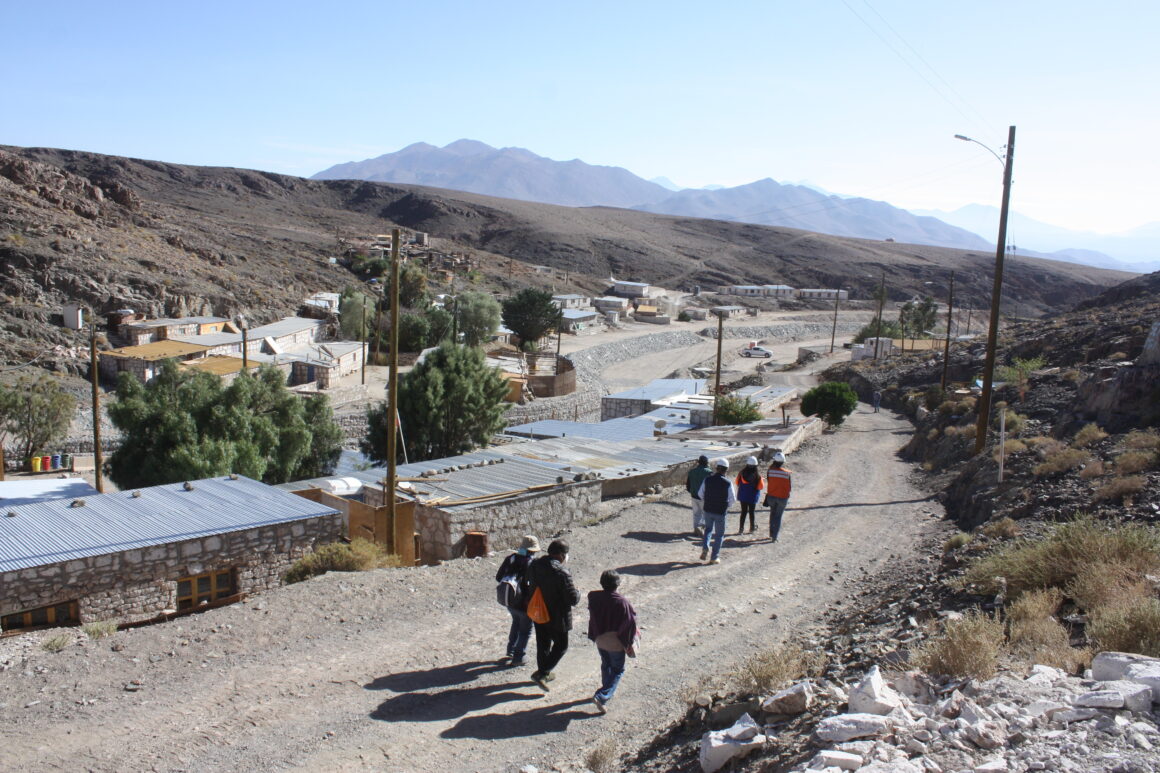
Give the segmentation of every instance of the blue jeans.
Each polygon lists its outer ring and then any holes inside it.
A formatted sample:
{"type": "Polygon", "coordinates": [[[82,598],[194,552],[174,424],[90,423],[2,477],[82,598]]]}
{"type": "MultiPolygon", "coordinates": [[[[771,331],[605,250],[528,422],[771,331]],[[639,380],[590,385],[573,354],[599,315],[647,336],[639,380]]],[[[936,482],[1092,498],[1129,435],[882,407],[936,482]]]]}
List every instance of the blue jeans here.
{"type": "Polygon", "coordinates": [[[602,687],[596,691],[595,696],[603,703],[608,703],[612,698],[617,688],[625,669],[626,655],[625,651],[613,652],[598,648],[601,660],[601,669],[602,687]]]}
{"type": "Polygon", "coordinates": [[[533,624],[531,620],[523,611],[509,607],[508,610],[512,618],[507,647],[507,654],[514,659],[523,659],[530,636],[533,624]]]}
{"type": "Polygon", "coordinates": [[[788,499],[769,497],[770,509],[769,524],[771,540],[777,540],[781,526],[782,518],[788,499]]]}
{"type": "Polygon", "coordinates": [[[705,511],[704,515],[705,519],[705,528],[701,543],[702,550],[708,549],[709,545],[710,535],[712,535],[712,551],[711,558],[716,559],[719,555],[725,531],[727,513],[718,514],[705,511]]]}
{"type": "Polygon", "coordinates": [[[703,528],[704,523],[703,501],[695,498],[691,500],[692,504],[692,509],[693,529],[703,528]]]}

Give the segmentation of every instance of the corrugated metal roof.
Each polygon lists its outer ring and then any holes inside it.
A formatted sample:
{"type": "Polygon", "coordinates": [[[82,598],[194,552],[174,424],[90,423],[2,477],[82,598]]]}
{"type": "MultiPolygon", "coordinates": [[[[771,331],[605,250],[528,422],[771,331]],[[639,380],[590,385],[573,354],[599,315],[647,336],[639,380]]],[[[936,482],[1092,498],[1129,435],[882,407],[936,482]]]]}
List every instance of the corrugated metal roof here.
{"type": "MultiPolygon", "coordinates": [[[[220,376],[240,372],[243,367],[243,361],[240,356],[236,357],[223,355],[214,355],[207,357],[182,363],[180,363],[180,367],[204,371],[220,376]]],[[[258,362],[250,362],[249,367],[256,367],[258,362]]]]}
{"type": "Polygon", "coordinates": [[[202,352],[209,348],[208,346],[190,343],[183,339],[173,339],[160,341],[101,352],[101,356],[108,356],[131,359],[137,359],[149,361],[168,359],[202,352]]]}
{"type": "Polygon", "coordinates": [[[81,478],[43,478],[0,481],[0,511],[5,511],[15,506],[59,499],[69,499],[97,494],[97,490],[81,478]]]}
{"type": "Polygon", "coordinates": [[[174,325],[205,324],[221,323],[229,321],[227,318],[223,318],[210,316],[198,316],[194,317],[172,318],[164,318],[148,320],[143,320],[127,324],[129,328],[148,328],[165,327],[174,325]]]}
{"type": "Polygon", "coordinates": [[[607,398],[654,401],[686,394],[698,394],[706,385],[706,380],[700,379],[655,379],[647,385],[622,392],[606,395],[607,398]]]}
{"type": "Polygon", "coordinates": [[[259,327],[250,328],[248,334],[251,340],[266,337],[279,338],[306,330],[319,328],[325,325],[325,321],[316,319],[297,317],[287,317],[275,322],[259,327]]]}
{"type": "Polygon", "coordinates": [[[594,310],[564,308],[561,311],[562,318],[567,319],[585,319],[597,317],[599,313],[594,310]]]}
{"type": "Polygon", "coordinates": [[[14,570],[244,530],[313,517],[334,514],[338,511],[242,476],[232,479],[224,477],[191,481],[192,490],[186,491],[183,484],[170,484],[141,489],[139,498],[128,491],[83,497],[84,507],[70,507],[71,498],[4,509],[2,513],[16,512],[15,517],[0,517],[0,572],[14,570]]]}
{"type": "Polygon", "coordinates": [[[240,352],[240,345],[243,339],[240,333],[235,334],[223,332],[191,336],[173,336],[170,340],[199,345],[209,348],[232,344],[238,344],[240,352]]]}

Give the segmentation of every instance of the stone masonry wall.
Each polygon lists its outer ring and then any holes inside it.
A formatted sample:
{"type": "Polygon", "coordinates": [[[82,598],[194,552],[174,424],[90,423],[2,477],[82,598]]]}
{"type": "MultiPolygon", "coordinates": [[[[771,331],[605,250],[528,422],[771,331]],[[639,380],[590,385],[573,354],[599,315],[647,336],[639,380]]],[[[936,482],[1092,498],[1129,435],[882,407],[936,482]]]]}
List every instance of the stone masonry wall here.
{"type": "Polygon", "coordinates": [[[587,388],[561,397],[537,399],[523,405],[513,405],[504,416],[508,424],[512,426],[550,419],[557,419],[566,421],[595,422],[600,421],[601,409],[601,395],[599,389],[587,388]]]}
{"type": "Polygon", "coordinates": [[[82,622],[112,619],[124,621],[148,618],[176,606],[176,582],[180,578],[233,568],[238,592],[252,593],[280,585],[282,575],[292,563],[317,545],[342,539],[342,514],[333,514],[247,530],[78,559],[0,574],[0,610],[4,615],[77,599],[82,622]]]}
{"type": "Polygon", "coordinates": [[[446,511],[433,507],[420,506],[416,508],[416,527],[420,534],[422,559],[426,562],[451,559],[463,553],[466,533],[470,531],[487,532],[490,549],[496,551],[514,550],[523,534],[534,534],[542,540],[592,518],[601,499],[602,483],[599,479],[565,484],[560,487],[491,505],[485,505],[467,510],[446,511]]]}

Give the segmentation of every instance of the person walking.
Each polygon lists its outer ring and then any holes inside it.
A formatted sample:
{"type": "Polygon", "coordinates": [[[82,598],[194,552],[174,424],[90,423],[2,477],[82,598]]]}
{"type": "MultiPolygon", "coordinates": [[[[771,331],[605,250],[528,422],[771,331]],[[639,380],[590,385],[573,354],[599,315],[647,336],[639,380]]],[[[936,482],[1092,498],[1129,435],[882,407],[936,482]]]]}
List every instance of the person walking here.
{"type": "Polygon", "coordinates": [[[876,413],[880,412],[880,406],[882,395],[881,391],[875,390],[872,394],[872,398],[873,412],[876,413]]]}
{"type": "Polygon", "coordinates": [[[784,467],[785,457],[781,451],[777,451],[772,458],[766,477],[766,496],[763,504],[770,506],[769,526],[771,542],[777,542],[783,516],[791,491],[791,471],[784,467]]]}
{"type": "Polygon", "coordinates": [[[601,590],[594,590],[588,593],[589,620],[588,637],[596,644],[601,662],[601,686],[595,693],[592,700],[601,714],[606,713],[606,705],[612,700],[625,669],[626,657],[635,657],[634,646],[637,634],[636,614],[630,602],[618,592],[621,579],[619,573],[614,570],[606,570],[600,575],[601,590]]]}
{"type": "Polygon", "coordinates": [[[764,488],[763,478],[758,469],[758,461],[756,457],[750,456],[735,480],[737,499],[740,504],[741,512],[738,535],[743,533],[747,514],[749,519],[749,533],[753,533],[755,529],[755,509],[761,497],[761,493],[764,488]]]}
{"type": "Polygon", "coordinates": [[[703,534],[705,524],[703,506],[699,493],[701,485],[708,476],[712,474],[707,456],[701,455],[697,460],[698,466],[691,469],[688,473],[686,479],[686,487],[692,499],[693,536],[698,537],[703,534]]]}
{"type": "Polygon", "coordinates": [[[549,545],[547,554],[532,561],[528,571],[531,586],[540,591],[548,611],[549,619],[547,623],[535,623],[537,654],[537,669],[530,678],[545,691],[549,689],[547,683],[555,678],[553,670],[568,649],[568,635],[573,623],[572,608],[579,603],[580,595],[575,587],[570,573],[564,565],[568,561],[569,546],[564,540],[555,540],[549,545]]]}
{"type": "Polygon", "coordinates": [[[709,564],[720,564],[719,556],[726,526],[728,509],[737,499],[733,483],[725,476],[728,471],[728,460],[720,457],[715,463],[715,472],[704,480],[698,494],[703,503],[705,526],[701,541],[701,560],[709,559],[709,564]],[[712,553],[710,558],[710,539],[712,535],[712,553]]]}
{"type": "Polygon", "coordinates": [[[527,569],[540,548],[537,538],[533,535],[524,535],[517,552],[510,554],[501,564],[496,574],[496,582],[503,582],[510,577],[514,577],[517,585],[521,592],[518,603],[507,607],[512,619],[508,638],[506,656],[509,660],[509,666],[516,667],[524,665],[526,648],[532,629],[532,622],[525,612],[529,594],[527,576],[527,569]]]}

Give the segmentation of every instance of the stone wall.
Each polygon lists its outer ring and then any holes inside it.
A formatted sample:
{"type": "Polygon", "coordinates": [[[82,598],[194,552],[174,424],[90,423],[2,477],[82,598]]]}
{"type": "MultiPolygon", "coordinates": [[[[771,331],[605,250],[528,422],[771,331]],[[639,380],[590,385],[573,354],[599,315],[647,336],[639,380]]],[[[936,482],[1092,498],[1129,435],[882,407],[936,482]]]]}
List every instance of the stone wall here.
{"type": "Polygon", "coordinates": [[[318,544],[341,540],[343,528],[342,515],[338,513],[246,530],[72,560],[0,574],[0,613],[7,614],[78,600],[81,622],[115,619],[121,622],[151,618],[165,609],[176,609],[176,585],[179,578],[230,569],[234,570],[236,592],[252,593],[280,585],[283,572],[295,561],[318,544]]]}
{"type": "Polygon", "coordinates": [[[598,374],[609,365],[632,359],[640,356],[703,343],[704,339],[689,331],[672,331],[660,333],[643,334],[639,337],[605,343],[567,356],[576,366],[579,380],[582,384],[593,385],[599,383],[598,374]]]}
{"type": "Polygon", "coordinates": [[[513,405],[504,416],[508,425],[512,426],[550,419],[585,422],[598,422],[601,417],[601,392],[594,388],[588,388],[561,397],[537,399],[523,405],[513,405]]]}
{"type": "Polygon", "coordinates": [[[593,480],[564,484],[556,488],[493,504],[485,504],[469,509],[450,511],[421,505],[416,508],[416,529],[420,535],[421,557],[424,562],[450,559],[462,555],[467,531],[486,532],[491,550],[502,551],[515,548],[524,534],[534,534],[543,541],[594,516],[602,495],[602,480],[593,480]]]}

